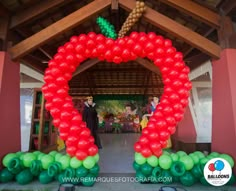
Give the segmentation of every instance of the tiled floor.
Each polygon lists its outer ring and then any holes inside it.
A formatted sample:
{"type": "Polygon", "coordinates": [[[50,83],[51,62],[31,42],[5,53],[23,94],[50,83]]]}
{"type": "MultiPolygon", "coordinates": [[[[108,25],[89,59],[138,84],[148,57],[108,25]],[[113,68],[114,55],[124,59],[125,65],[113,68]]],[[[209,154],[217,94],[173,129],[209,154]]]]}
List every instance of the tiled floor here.
{"type": "MultiPolygon", "coordinates": [[[[159,191],[161,184],[142,184],[134,182],[122,182],[122,181],[114,183],[108,182],[113,180],[109,178],[113,176],[115,177],[119,176],[128,177],[132,176],[134,172],[132,165],[134,155],[133,146],[135,142],[138,138],[140,134],[101,134],[100,136],[102,141],[103,149],[99,150],[100,156],[100,160],[99,164],[101,169],[99,173],[103,176],[108,175],[106,182],[98,182],[92,187],[81,187],[83,186],[76,187],[76,191],[121,191],[119,190],[128,191],[159,191]]],[[[21,186],[16,183],[0,184],[0,191],[8,191],[12,190],[23,191],[33,191],[31,190],[40,191],[57,191],[59,186],[59,182],[55,182],[45,185],[40,184],[37,181],[30,184],[23,186],[21,186]]],[[[183,187],[179,184],[180,185],[170,185],[172,186],[176,186],[183,189],[177,189],[181,191],[184,189],[188,191],[236,191],[236,187],[229,186],[217,187],[205,186],[198,184],[191,187],[183,187]]]]}

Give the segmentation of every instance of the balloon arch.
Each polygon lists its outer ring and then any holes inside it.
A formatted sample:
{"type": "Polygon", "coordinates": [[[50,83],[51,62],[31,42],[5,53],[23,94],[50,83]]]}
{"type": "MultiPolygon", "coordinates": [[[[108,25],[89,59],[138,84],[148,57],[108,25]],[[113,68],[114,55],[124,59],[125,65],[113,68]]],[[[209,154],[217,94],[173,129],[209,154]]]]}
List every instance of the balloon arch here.
{"type": "MultiPolygon", "coordinates": [[[[112,62],[118,64],[134,60],[139,57],[146,58],[152,61],[159,69],[161,73],[164,85],[164,91],[153,115],[149,120],[147,126],[143,129],[139,140],[135,143],[134,148],[135,152],[133,166],[136,172],[136,180],[140,182],[145,182],[169,184],[173,182],[179,182],[186,186],[191,186],[195,183],[200,181],[203,185],[209,185],[204,176],[203,169],[207,168],[210,172],[222,170],[222,164],[218,160],[214,163],[207,165],[210,160],[216,158],[222,158],[228,161],[232,169],[234,165],[234,161],[232,157],[226,154],[222,154],[215,152],[206,155],[198,151],[188,154],[183,151],[178,151],[175,153],[169,153],[163,150],[167,145],[167,141],[171,135],[175,132],[177,124],[183,117],[185,108],[188,104],[189,91],[191,88],[191,83],[188,78],[189,69],[184,63],[182,53],[176,51],[170,40],[166,39],[151,32],[147,34],[143,32],[133,32],[128,36],[114,40],[103,35],[92,32],[71,37],[70,41],[58,48],[58,51],[49,63],[44,76],[45,83],[42,88],[43,93],[46,100],[45,106],[52,116],[54,126],[58,128],[60,134],[60,138],[64,140],[66,144],[66,156],[53,150],[48,155],[39,151],[25,153],[21,152],[7,154],[3,159],[3,163],[4,169],[0,171],[0,183],[8,182],[15,179],[19,184],[29,184],[36,176],[41,184],[46,184],[56,179],[61,183],[81,184],[85,186],[92,186],[97,180],[100,168],[98,164],[99,158],[98,150],[90,131],[82,120],[81,114],[75,109],[71,98],[68,93],[69,88],[68,83],[77,67],[84,61],[89,58],[97,58],[102,61],[112,62]]],[[[232,184],[236,181],[233,174],[228,184],[232,184]]]]}

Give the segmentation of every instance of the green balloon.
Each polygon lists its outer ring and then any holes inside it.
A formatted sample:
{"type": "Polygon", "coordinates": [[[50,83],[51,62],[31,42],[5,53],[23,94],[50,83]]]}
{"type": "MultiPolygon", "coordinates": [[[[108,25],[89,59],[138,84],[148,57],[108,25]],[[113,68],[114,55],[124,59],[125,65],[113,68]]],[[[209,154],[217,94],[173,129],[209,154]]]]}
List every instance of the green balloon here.
{"type": "Polygon", "coordinates": [[[179,157],[179,158],[183,156],[187,155],[187,153],[183,151],[177,151],[176,153],[179,157]]]}
{"type": "Polygon", "coordinates": [[[109,38],[115,38],[113,39],[117,38],[117,35],[113,25],[108,21],[105,19],[101,17],[98,17],[96,21],[100,28],[102,34],[103,34],[109,38]]]}
{"type": "Polygon", "coordinates": [[[76,175],[78,178],[85,177],[88,173],[90,171],[83,166],[80,166],[80,167],[76,169],[76,175]]]}
{"type": "Polygon", "coordinates": [[[206,164],[209,160],[210,159],[204,158],[200,159],[201,170],[202,169],[203,170],[206,164]]]}
{"type": "Polygon", "coordinates": [[[220,154],[217,152],[212,152],[211,151],[210,156],[213,156],[215,158],[219,157],[220,154]]]}
{"type": "Polygon", "coordinates": [[[152,176],[158,178],[161,176],[162,169],[158,166],[159,167],[155,167],[152,172],[152,176]]]}
{"type": "Polygon", "coordinates": [[[51,151],[50,153],[49,151],[49,155],[53,156],[54,158],[55,156],[58,152],[56,151],[51,151]]]}
{"type": "Polygon", "coordinates": [[[163,150],[162,154],[168,155],[171,154],[171,153],[165,150],[163,150]]]}
{"type": "Polygon", "coordinates": [[[133,167],[136,171],[140,169],[141,165],[140,165],[134,161],[133,163],[133,167]]]}
{"type": "Polygon", "coordinates": [[[180,182],[185,186],[192,186],[196,181],[195,177],[189,172],[187,170],[184,175],[180,177],[180,182]]]}
{"type": "Polygon", "coordinates": [[[18,156],[14,153],[10,153],[6,155],[5,155],[2,162],[4,167],[7,167],[10,160],[18,156]]]}
{"type": "Polygon", "coordinates": [[[179,155],[175,154],[177,153],[173,153],[170,155],[173,162],[175,162],[179,160],[179,155]]]}
{"type": "Polygon", "coordinates": [[[54,157],[53,157],[50,155],[46,155],[42,156],[41,160],[42,164],[42,168],[46,170],[47,170],[50,165],[54,162],[54,157]]]}
{"type": "Polygon", "coordinates": [[[201,178],[203,175],[203,170],[201,169],[201,165],[199,164],[195,165],[194,166],[191,171],[191,172],[195,178],[201,178]]]}
{"type": "Polygon", "coordinates": [[[62,155],[64,156],[60,157],[59,162],[61,163],[62,167],[63,171],[64,170],[70,166],[70,162],[71,158],[67,155],[62,155]]]}
{"type": "Polygon", "coordinates": [[[16,180],[18,184],[24,185],[29,183],[33,180],[33,176],[32,173],[31,173],[29,168],[27,168],[25,169],[18,174],[16,176],[16,180]]]}
{"type": "Polygon", "coordinates": [[[15,153],[17,156],[18,157],[22,156],[24,153],[24,152],[19,151],[15,153]]]}
{"type": "Polygon", "coordinates": [[[144,164],[147,160],[146,158],[142,156],[143,155],[139,153],[135,153],[135,162],[140,165],[144,164]]]}
{"type": "Polygon", "coordinates": [[[158,158],[155,156],[153,155],[147,158],[147,162],[150,166],[154,167],[158,166],[158,158]]]}
{"type": "Polygon", "coordinates": [[[98,153],[94,156],[93,156],[95,160],[95,161],[97,164],[100,158],[98,153]]]}
{"type": "Polygon", "coordinates": [[[203,158],[205,158],[205,156],[202,152],[198,151],[196,151],[192,154],[196,154],[198,156],[199,160],[203,158]]]}
{"type": "Polygon", "coordinates": [[[183,163],[179,161],[175,161],[175,163],[174,161],[170,169],[170,170],[173,176],[178,177],[182,176],[186,172],[185,167],[183,163]]]}
{"type": "Polygon", "coordinates": [[[13,175],[7,168],[4,168],[4,169],[0,171],[0,183],[6,183],[12,181],[14,177],[14,173],[13,175]]]}
{"type": "Polygon", "coordinates": [[[95,164],[94,167],[93,167],[88,171],[95,176],[99,176],[98,175],[100,168],[98,164],[95,164]]]}
{"type": "Polygon", "coordinates": [[[87,175],[87,176],[82,179],[81,178],[81,182],[84,186],[89,187],[93,186],[95,184],[96,180],[94,175],[90,173],[87,175]]]}
{"type": "Polygon", "coordinates": [[[136,180],[141,183],[143,183],[147,182],[147,178],[141,171],[137,171],[135,177],[136,175],[136,180]]]}
{"type": "Polygon", "coordinates": [[[29,168],[34,160],[37,160],[37,157],[32,153],[26,153],[25,155],[24,153],[23,160],[23,164],[24,166],[29,168]]]}
{"type": "Polygon", "coordinates": [[[183,163],[185,167],[185,170],[191,170],[193,168],[194,164],[194,163],[191,157],[187,155],[180,157],[179,161],[183,163]]]}
{"type": "Polygon", "coordinates": [[[41,155],[41,152],[39,151],[34,151],[33,153],[37,158],[40,153],[41,155]]]}
{"type": "Polygon", "coordinates": [[[227,185],[234,185],[236,181],[235,177],[236,176],[232,174],[231,178],[230,179],[227,183],[227,185]]]}
{"type": "Polygon", "coordinates": [[[159,158],[159,166],[163,169],[167,170],[170,169],[170,168],[172,164],[172,157],[171,159],[170,155],[161,155],[159,158]]]}
{"type": "Polygon", "coordinates": [[[163,170],[161,174],[161,177],[163,177],[162,182],[162,183],[167,185],[168,184],[174,183],[173,182],[173,177],[170,171],[168,170],[163,170]]]}
{"type": "Polygon", "coordinates": [[[53,177],[51,177],[49,176],[47,171],[45,170],[46,171],[42,171],[39,176],[39,178],[38,178],[40,183],[43,184],[47,184],[53,181],[53,177]]]}
{"type": "Polygon", "coordinates": [[[80,166],[82,165],[82,161],[78,160],[76,157],[72,157],[74,158],[71,158],[70,163],[70,167],[76,169],[80,166]]]}
{"type": "Polygon", "coordinates": [[[207,181],[203,175],[200,179],[201,184],[202,184],[206,186],[210,186],[210,185],[207,181]]]}
{"type": "Polygon", "coordinates": [[[60,158],[64,155],[63,154],[59,153],[57,153],[54,158],[56,162],[59,162],[60,158]]]}
{"type": "Polygon", "coordinates": [[[40,153],[39,155],[38,153],[37,160],[41,160],[43,156],[47,155],[44,153],[40,153]]]}
{"type": "Polygon", "coordinates": [[[150,176],[152,173],[153,167],[146,163],[142,165],[141,166],[141,172],[146,176],[150,176]]]}
{"type": "Polygon", "coordinates": [[[83,161],[83,166],[88,169],[91,169],[93,166],[94,168],[94,166],[96,163],[93,157],[89,156],[84,160],[83,161]]]}
{"type": "Polygon", "coordinates": [[[192,159],[195,165],[199,163],[199,159],[198,156],[192,153],[188,155],[192,158],[192,159]]]}
{"type": "Polygon", "coordinates": [[[230,165],[232,169],[234,166],[234,160],[230,155],[226,154],[221,154],[220,153],[219,158],[225,159],[230,165]]]}

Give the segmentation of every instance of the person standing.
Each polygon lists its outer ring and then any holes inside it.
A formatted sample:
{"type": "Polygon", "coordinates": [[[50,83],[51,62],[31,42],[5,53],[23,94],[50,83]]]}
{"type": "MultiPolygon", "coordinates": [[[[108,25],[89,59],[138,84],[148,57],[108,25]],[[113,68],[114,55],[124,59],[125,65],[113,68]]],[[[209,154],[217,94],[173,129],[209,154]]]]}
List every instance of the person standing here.
{"type": "Polygon", "coordinates": [[[98,115],[95,107],[96,103],[93,102],[93,98],[94,97],[90,96],[88,98],[87,96],[87,101],[85,102],[85,106],[83,112],[82,118],[85,123],[86,121],[87,126],[90,130],[93,137],[94,137],[95,143],[100,150],[102,147],[100,139],[98,135],[98,115]]]}

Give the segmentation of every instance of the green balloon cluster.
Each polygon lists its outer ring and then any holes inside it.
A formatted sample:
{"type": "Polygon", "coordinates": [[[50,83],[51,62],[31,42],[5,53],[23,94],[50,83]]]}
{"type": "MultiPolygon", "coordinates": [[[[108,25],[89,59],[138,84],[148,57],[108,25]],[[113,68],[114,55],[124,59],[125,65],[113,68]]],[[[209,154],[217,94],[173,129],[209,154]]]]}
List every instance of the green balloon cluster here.
{"type": "MultiPolygon", "coordinates": [[[[227,160],[233,169],[234,161],[232,157],[226,154],[222,154],[215,152],[213,152],[206,156],[206,155],[199,151],[194,152],[189,154],[183,151],[179,151],[175,153],[164,152],[158,159],[156,156],[151,156],[147,158],[143,157],[141,153],[136,152],[134,158],[133,167],[136,172],[136,176],[137,180],[141,183],[158,183],[169,184],[178,182],[185,186],[191,186],[196,183],[200,182],[204,185],[209,185],[204,177],[203,171],[206,163],[213,158],[221,158],[227,160]]],[[[235,183],[235,176],[233,175],[227,185],[231,185],[235,183]]]]}
{"type": "MultiPolygon", "coordinates": [[[[60,183],[64,183],[81,184],[85,186],[91,186],[95,183],[100,169],[98,163],[99,159],[99,155],[91,156],[86,157],[83,161],[79,160],[75,157],[71,157],[68,155],[64,155],[56,151],[52,151],[47,154],[38,151],[24,153],[20,152],[14,153],[10,153],[5,156],[2,161],[5,168],[0,171],[0,183],[5,183],[14,180],[16,180],[18,184],[25,185],[36,179],[42,184],[47,184],[55,180],[59,181],[60,183]]],[[[150,160],[152,163],[155,159],[150,160]]]]}
{"type": "Polygon", "coordinates": [[[106,37],[110,38],[115,39],[117,38],[117,34],[114,27],[110,22],[105,19],[101,17],[98,17],[96,21],[99,27],[100,27],[101,33],[105,35],[106,37]]]}

